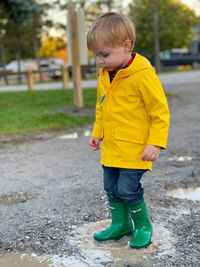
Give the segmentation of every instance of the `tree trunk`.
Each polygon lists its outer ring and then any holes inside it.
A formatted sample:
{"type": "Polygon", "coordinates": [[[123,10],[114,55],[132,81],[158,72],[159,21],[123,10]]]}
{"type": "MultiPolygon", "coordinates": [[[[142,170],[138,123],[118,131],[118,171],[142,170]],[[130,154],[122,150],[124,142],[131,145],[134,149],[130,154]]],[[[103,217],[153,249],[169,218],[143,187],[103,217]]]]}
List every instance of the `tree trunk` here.
{"type": "Polygon", "coordinates": [[[109,0],[107,1],[108,11],[111,11],[111,0],[109,0]]]}
{"type": "Polygon", "coordinates": [[[81,0],[80,5],[81,8],[85,10],[85,0],[81,0]]]}
{"type": "Polygon", "coordinates": [[[160,70],[160,57],[159,55],[160,51],[159,34],[159,24],[158,7],[158,1],[156,0],[154,0],[154,52],[155,64],[156,72],[159,72],[160,70]]]}
{"type": "Polygon", "coordinates": [[[8,85],[9,84],[8,77],[7,77],[5,68],[6,64],[6,58],[4,46],[1,35],[0,38],[0,42],[1,58],[3,70],[3,76],[5,83],[6,84],[8,85]]]}
{"type": "Polygon", "coordinates": [[[112,6],[113,2],[112,4],[113,0],[108,0],[107,3],[108,11],[111,11],[112,7],[112,6]]]}
{"type": "Polygon", "coordinates": [[[38,44],[36,34],[36,27],[34,21],[34,20],[33,18],[32,25],[32,31],[33,39],[34,49],[35,57],[38,68],[40,80],[40,82],[43,82],[43,77],[41,71],[40,63],[40,59],[38,51],[38,44]]]}

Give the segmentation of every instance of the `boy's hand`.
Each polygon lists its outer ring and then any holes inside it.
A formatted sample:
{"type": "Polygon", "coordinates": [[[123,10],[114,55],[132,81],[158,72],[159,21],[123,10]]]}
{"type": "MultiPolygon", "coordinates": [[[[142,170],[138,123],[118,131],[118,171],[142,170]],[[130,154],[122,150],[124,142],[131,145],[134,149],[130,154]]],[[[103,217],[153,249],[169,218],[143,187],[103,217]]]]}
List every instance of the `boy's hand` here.
{"type": "Polygon", "coordinates": [[[94,150],[99,150],[99,148],[100,138],[95,137],[91,136],[89,142],[90,147],[94,150]]]}
{"type": "Polygon", "coordinates": [[[153,162],[157,160],[159,156],[161,148],[157,146],[151,145],[147,145],[145,149],[141,158],[144,161],[151,161],[153,162]]]}

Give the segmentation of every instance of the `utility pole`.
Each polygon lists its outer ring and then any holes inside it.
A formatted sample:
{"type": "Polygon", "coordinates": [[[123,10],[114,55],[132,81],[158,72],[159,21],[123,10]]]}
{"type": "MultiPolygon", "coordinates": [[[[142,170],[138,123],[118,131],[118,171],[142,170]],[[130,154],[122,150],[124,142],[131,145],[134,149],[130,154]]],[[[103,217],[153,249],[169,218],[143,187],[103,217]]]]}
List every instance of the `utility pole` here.
{"type": "Polygon", "coordinates": [[[154,54],[155,64],[156,72],[159,72],[161,67],[159,53],[160,53],[160,49],[159,34],[159,23],[158,6],[158,0],[154,0],[154,4],[153,8],[154,12],[154,54]]]}

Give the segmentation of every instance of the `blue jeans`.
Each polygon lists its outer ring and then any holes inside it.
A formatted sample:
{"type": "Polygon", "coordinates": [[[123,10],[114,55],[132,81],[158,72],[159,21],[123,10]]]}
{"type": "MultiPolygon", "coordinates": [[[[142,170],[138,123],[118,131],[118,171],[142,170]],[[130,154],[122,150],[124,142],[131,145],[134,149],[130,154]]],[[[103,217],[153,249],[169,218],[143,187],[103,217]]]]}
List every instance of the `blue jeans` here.
{"type": "Polygon", "coordinates": [[[118,202],[121,201],[127,204],[131,205],[135,205],[142,201],[143,197],[143,188],[140,182],[141,179],[143,174],[148,170],[144,169],[127,169],[123,168],[107,167],[103,166],[104,188],[104,189],[107,193],[108,199],[114,202],[118,202]]]}

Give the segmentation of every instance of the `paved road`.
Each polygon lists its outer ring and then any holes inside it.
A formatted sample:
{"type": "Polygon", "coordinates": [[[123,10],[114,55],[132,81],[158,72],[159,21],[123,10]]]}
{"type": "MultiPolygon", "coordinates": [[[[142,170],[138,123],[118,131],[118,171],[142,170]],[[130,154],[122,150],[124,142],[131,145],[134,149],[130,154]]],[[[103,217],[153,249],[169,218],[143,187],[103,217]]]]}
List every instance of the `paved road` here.
{"type": "MultiPolygon", "coordinates": [[[[63,87],[62,82],[53,82],[51,83],[45,83],[35,84],[34,87],[35,90],[45,90],[62,89],[63,87]]],[[[28,86],[26,85],[7,85],[9,86],[3,85],[5,86],[0,86],[0,92],[17,91],[24,91],[28,90],[28,86]]],[[[85,88],[95,88],[97,85],[97,81],[95,80],[86,80],[82,81],[82,87],[85,88]]],[[[72,89],[73,87],[73,82],[69,82],[69,89],[72,89]]]]}
{"type": "Polygon", "coordinates": [[[188,85],[186,84],[196,83],[200,83],[200,71],[198,70],[193,70],[195,71],[190,71],[178,72],[172,73],[160,74],[159,77],[162,83],[162,84],[166,85],[183,84],[188,85]]]}
{"type": "MultiPolygon", "coordinates": [[[[196,83],[200,83],[200,71],[195,70],[197,71],[193,71],[174,73],[160,74],[159,77],[163,85],[184,84],[196,83]]],[[[54,82],[52,83],[35,84],[35,90],[45,90],[62,89],[62,83],[60,82],[54,82]]],[[[24,91],[28,90],[27,85],[10,85],[8,86],[0,86],[0,92],[17,91],[24,91]]],[[[82,82],[82,87],[85,88],[96,88],[97,84],[96,80],[85,80],[83,81],[82,82]]],[[[73,84],[71,81],[69,84],[69,88],[71,89],[73,88],[73,84]]]]}

